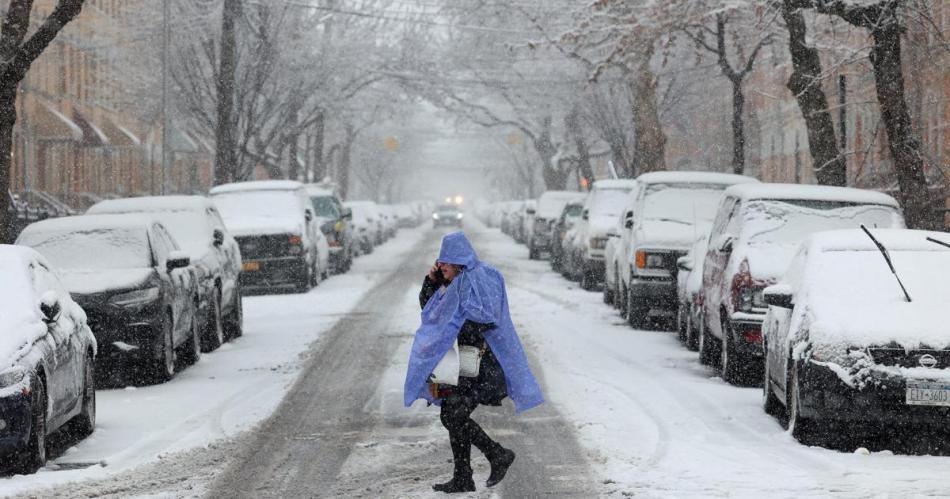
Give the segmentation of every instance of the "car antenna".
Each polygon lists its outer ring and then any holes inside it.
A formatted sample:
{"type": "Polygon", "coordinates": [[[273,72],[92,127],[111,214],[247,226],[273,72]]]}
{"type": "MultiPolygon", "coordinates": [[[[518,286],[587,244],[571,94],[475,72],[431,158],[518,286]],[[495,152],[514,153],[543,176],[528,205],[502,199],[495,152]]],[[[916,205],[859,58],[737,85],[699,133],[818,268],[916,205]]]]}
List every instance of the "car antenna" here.
{"type": "Polygon", "coordinates": [[[860,227],[874,243],[881,252],[891,271],[897,280],[903,292],[907,302],[912,302],[911,298],[899,277],[894,266],[887,250],[871,233],[863,223],[860,227]]]}

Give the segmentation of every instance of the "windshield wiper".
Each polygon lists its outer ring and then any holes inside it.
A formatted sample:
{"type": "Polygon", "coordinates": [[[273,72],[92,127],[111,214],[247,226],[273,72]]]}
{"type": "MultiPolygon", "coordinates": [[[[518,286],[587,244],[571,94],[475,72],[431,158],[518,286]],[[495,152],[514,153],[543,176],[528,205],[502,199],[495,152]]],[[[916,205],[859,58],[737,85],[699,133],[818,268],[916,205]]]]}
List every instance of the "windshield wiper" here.
{"type": "Polygon", "coordinates": [[[875,244],[882,254],[892,273],[895,277],[900,287],[903,292],[907,302],[912,302],[911,298],[899,277],[894,266],[887,250],[870,232],[863,223],[860,227],[875,244]]]}
{"type": "Polygon", "coordinates": [[[926,240],[933,243],[949,248],[950,248],[950,243],[948,243],[935,239],[936,238],[927,237],[926,240]]]}

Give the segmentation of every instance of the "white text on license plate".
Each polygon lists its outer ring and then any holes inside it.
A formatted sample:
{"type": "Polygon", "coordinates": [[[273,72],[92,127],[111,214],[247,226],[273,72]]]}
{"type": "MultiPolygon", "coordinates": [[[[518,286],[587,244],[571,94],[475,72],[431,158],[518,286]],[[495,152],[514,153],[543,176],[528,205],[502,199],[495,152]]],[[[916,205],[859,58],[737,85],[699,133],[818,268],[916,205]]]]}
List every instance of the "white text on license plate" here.
{"type": "Polygon", "coordinates": [[[944,383],[924,382],[908,381],[906,385],[906,396],[905,401],[907,405],[947,406],[950,406],[950,384],[944,383]]]}

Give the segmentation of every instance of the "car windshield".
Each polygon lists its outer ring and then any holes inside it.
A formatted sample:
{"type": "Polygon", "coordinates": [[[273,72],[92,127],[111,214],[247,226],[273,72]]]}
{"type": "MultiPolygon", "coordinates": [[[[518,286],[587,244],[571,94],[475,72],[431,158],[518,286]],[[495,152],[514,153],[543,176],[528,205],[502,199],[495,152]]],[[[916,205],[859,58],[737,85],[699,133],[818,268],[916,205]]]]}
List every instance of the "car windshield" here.
{"type": "Polygon", "coordinates": [[[716,184],[653,184],[646,188],[643,204],[643,220],[667,221],[689,225],[702,224],[711,224],[723,191],[728,185],[716,184]]]}
{"type": "MultiPolygon", "coordinates": [[[[812,300],[819,300],[826,304],[837,304],[844,310],[853,305],[857,298],[863,303],[894,303],[904,301],[904,296],[896,280],[879,251],[875,249],[862,251],[851,250],[841,251],[824,251],[819,255],[809,286],[812,300]]],[[[950,252],[935,247],[935,250],[901,251],[889,250],[889,254],[901,280],[916,301],[937,302],[944,304],[950,302],[950,252]]]]}
{"type": "Polygon", "coordinates": [[[324,218],[335,219],[339,217],[338,208],[332,197],[327,196],[310,197],[313,207],[315,216],[324,218]]]}
{"type": "Polygon", "coordinates": [[[299,217],[303,215],[298,199],[292,191],[268,190],[250,190],[244,191],[228,192],[214,195],[213,200],[225,221],[237,219],[260,217],[265,218],[290,218],[299,217]]]}
{"type": "Polygon", "coordinates": [[[619,216],[623,208],[623,204],[630,189],[621,189],[595,189],[591,194],[591,199],[589,200],[590,216],[619,216]]]}
{"type": "Polygon", "coordinates": [[[458,207],[454,205],[439,205],[436,210],[439,213],[455,213],[459,211],[458,207]]]}
{"type": "Polygon", "coordinates": [[[743,212],[743,225],[742,234],[751,245],[786,244],[797,244],[807,236],[813,233],[827,230],[857,228],[861,225],[880,228],[903,227],[902,218],[897,210],[891,206],[860,204],[836,201],[810,200],[755,200],[748,203],[743,212]]]}
{"type": "Polygon", "coordinates": [[[32,247],[42,254],[56,267],[64,269],[120,269],[147,268],[152,266],[150,247],[145,230],[138,228],[103,228],[84,230],[49,232],[25,232],[17,243],[32,247]]]}

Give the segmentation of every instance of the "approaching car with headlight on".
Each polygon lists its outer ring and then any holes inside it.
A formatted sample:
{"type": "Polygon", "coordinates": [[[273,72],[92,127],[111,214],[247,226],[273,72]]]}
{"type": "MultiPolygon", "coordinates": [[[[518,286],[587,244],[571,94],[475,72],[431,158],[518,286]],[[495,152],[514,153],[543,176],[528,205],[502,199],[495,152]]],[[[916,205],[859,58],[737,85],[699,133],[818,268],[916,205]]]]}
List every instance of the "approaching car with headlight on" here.
{"type": "Polygon", "coordinates": [[[822,232],[810,236],[801,245],[783,277],[763,292],[769,306],[763,326],[764,374],[764,411],[774,415],[785,413],[793,437],[809,445],[817,430],[835,421],[849,425],[866,423],[885,428],[922,426],[941,431],[950,416],[950,342],[945,311],[950,299],[950,248],[927,240],[928,238],[950,245],[950,233],[867,228],[873,239],[860,229],[822,232]],[[886,255],[877,247],[875,240],[886,250],[886,255]]]}
{"type": "Polygon", "coordinates": [[[436,207],[432,214],[433,224],[433,228],[437,228],[441,226],[453,226],[461,228],[463,225],[463,221],[464,215],[457,205],[449,204],[444,204],[436,207]]]}
{"type": "Polygon", "coordinates": [[[85,437],[94,432],[96,420],[95,365],[96,357],[96,341],[86,323],[86,314],[71,298],[47,260],[31,248],[0,244],[0,277],[4,289],[0,305],[0,423],[0,461],[13,465],[15,473],[31,473],[46,464],[46,441],[48,435],[67,425],[74,436],[85,437]]]}
{"type": "Polygon", "coordinates": [[[99,364],[106,368],[102,373],[121,367],[144,367],[151,380],[160,382],[170,379],[182,363],[192,363],[201,356],[201,344],[197,312],[198,292],[188,253],[182,251],[166,229],[145,214],[87,215],[44,220],[27,226],[17,239],[17,244],[32,247],[58,269],[64,286],[86,313],[89,325],[99,345],[99,364]]]}
{"type": "Polygon", "coordinates": [[[767,309],[762,292],[765,287],[775,282],[784,272],[801,242],[810,235],[820,231],[856,228],[862,225],[883,228],[905,228],[904,220],[896,199],[883,193],[852,188],[791,184],[746,184],[733,186],[726,190],[713,220],[703,265],[702,288],[702,323],[699,334],[700,361],[713,365],[718,359],[724,381],[732,383],[758,383],[761,379],[761,325],[767,309]]]}

